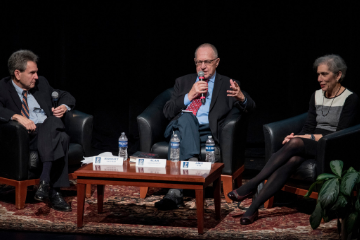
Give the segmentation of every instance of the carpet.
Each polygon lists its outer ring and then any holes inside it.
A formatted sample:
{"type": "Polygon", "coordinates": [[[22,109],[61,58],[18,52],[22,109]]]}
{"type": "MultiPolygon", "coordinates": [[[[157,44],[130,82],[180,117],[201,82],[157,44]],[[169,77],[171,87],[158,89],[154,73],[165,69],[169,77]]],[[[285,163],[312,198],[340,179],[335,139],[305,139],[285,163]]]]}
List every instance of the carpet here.
{"type": "MultiPolygon", "coordinates": [[[[205,196],[204,225],[205,232],[202,236],[197,233],[196,206],[193,190],[185,192],[185,207],[170,211],[159,211],[154,207],[154,203],[162,198],[166,192],[166,189],[150,188],[146,199],[139,199],[139,187],[115,186],[109,185],[105,187],[104,212],[98,215],[97,211],[96,186],[92,187],[92,197],[85,199],[84,227],[77,229],[76,224],[77,212],[76,181],[69,188],[63,189],[64,199],[72,205],[72,212],[58,212],[50,208],[44,203],[33,200],[34,190],[29,189],[25,208],[20,210],[15,209],[15,193],[12,187],[0,184],[0,229],[27,231],[34,231],[72,233],[103,234],[128,236],[170,238],[202,239],[339,239],[336,227],[336,220],[321,224],[317,230],[312,230],[309,224],[309,209],[313,208],[310,203],[299,197],[295,205],[277,207],[259,210],[259,219],[251,225],[243,226],[238,223],[244,211],[238,208],[237,203],[226,204],[224,197],[221,201],[221,220],[215,220],[215,215],[213,201],[211,197],[211,189],[207,189],[205,196]]],[[[244,207],[250,206],[252,199],[247,199],[240,205],[244,207]]]]}

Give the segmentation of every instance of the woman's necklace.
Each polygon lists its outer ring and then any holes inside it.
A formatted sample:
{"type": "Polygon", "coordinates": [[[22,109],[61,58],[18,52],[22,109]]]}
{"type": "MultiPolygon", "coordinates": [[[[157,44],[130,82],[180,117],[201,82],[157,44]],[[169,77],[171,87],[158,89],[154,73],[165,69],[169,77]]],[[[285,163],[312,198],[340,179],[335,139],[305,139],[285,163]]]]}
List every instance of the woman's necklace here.
{"type": "Polygon", "coordinates": [[[333,102],[335,98],[339,92],[341,88],[341,84],[337,92],[333,98],[333,99],[329,108],[326,114],[324,116],[323,109],[324,103],[324,99],[326,94],[326,90],[324,93],[322,107],[322,116],[325,117],[327,116],[329,112],[331,107],[332,107],[333,102]]]}

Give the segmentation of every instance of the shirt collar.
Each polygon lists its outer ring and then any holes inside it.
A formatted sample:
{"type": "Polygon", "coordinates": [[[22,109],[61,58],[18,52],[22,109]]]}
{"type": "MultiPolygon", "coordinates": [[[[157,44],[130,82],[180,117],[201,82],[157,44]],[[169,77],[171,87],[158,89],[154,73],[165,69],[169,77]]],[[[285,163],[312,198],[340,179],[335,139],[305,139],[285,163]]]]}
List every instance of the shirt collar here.
{"type": "MultiPolygon", "coordinates": [[[[15,84],[13,80],[11,80],[13,85],[15,88],[16,92],[20,95],[22,95],[22,94],[24,90],[15,84]]],[[[29,95],[29,90],[28,93],[29,95]]]]}
{"type": "Polygon", "coordinates": [[[214,82],[215,80],[216,74],[216,70],[214,74],[209,80],[210,82],[214,82]]]}

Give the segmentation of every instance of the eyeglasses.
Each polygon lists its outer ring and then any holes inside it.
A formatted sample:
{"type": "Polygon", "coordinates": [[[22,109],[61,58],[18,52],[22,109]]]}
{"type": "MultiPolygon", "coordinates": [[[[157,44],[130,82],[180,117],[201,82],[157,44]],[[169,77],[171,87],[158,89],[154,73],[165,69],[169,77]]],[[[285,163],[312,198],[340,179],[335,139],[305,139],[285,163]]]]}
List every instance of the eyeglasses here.
{"type": "Polygon", "coordinates": [[[209,60],[199,61],[195,61],[195,65],[197,66],[201,66],[203,62],[205,65],[206,66],[207,66],[213,62],[213,61],[217,59],[216,57],[215,59],[209,60]]]}

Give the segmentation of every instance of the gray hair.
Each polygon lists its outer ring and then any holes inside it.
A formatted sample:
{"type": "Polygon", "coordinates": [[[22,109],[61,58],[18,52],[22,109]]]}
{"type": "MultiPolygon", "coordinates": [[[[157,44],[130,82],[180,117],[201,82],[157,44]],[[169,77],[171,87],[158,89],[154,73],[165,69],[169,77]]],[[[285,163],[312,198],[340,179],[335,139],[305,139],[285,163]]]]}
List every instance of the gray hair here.
{"type": "Polygon", "coordinates": [[[8,69],[11,77],[13,77],[15,76],[14,71],[16,70],[20,70],[18,71],[23,72],[25,71],[27,66],[27,62],[30,61],[37,63],[38,59],[38,56],[31,51],[27,50],[18,50],[12,54],[8,60],[8,69]]]}
{"type": "Polygon", "coordinates": [[[215,46],[209,43],[204,43],[202,44],[196,48],[195,53],[195,57],[196,59],[196,54],[199,48],[206,47],[211,47],[214,53],[216,59],[217,57],[218,59],[218,52],[215,46]]]}
{"type": "Polygon", "coordinates": [[[324,64],[326,64],[328,67],[329,71],[330,71],[335,74],[337,74],[340,70],[342,73],[342,75],[340,79],[339,78],[339,82],[342,82],[345,77],[347,69],[347,66],[345,62],[339,55],[331,54],[332,55],[327,55],[317,58],[314,63],[314,68],[316,69],[319,65],[324,64]]]}

